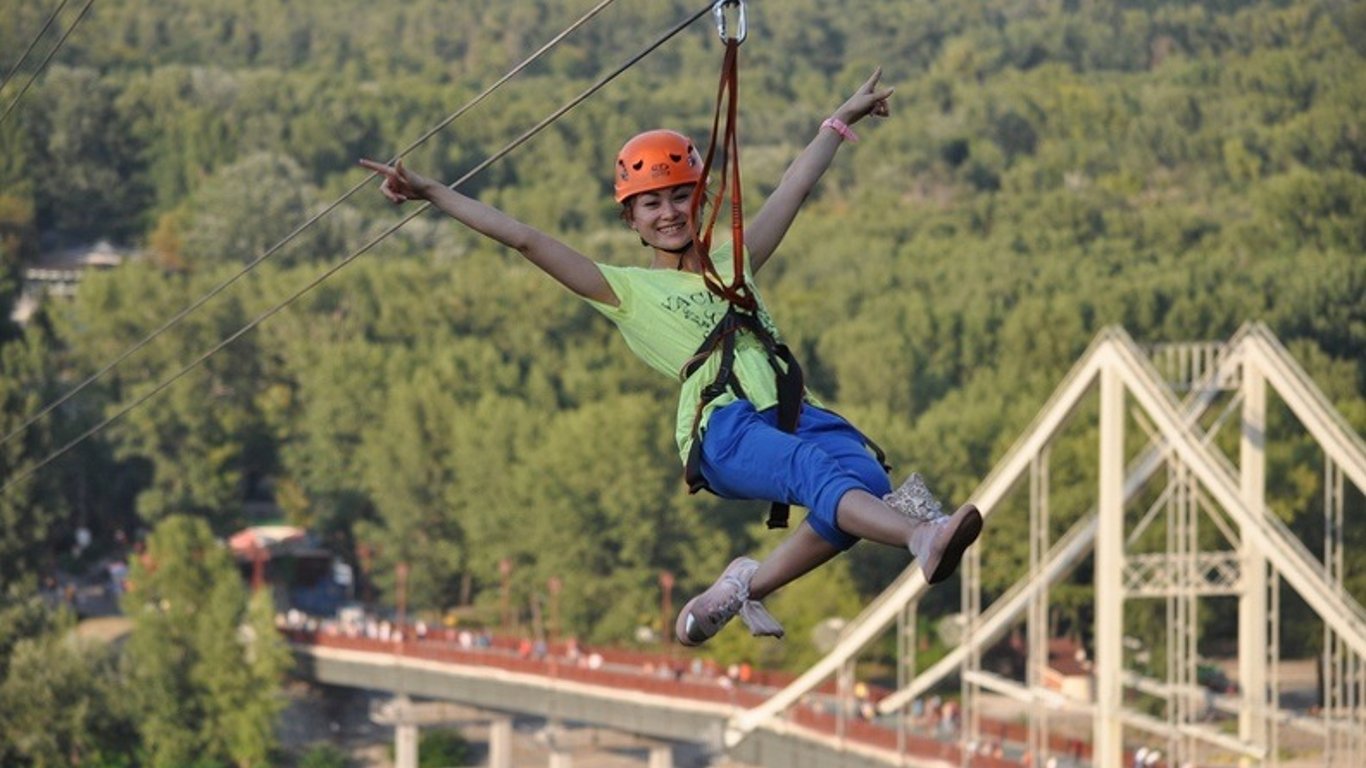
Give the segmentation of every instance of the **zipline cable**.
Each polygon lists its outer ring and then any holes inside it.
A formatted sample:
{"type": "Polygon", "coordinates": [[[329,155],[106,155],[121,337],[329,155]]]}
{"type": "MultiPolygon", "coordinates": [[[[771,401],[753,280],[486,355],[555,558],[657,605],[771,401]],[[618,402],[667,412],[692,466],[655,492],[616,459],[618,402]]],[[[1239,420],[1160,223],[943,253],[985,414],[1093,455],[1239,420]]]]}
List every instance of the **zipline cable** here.
{"type": "Polygon", "coordinates": [[[0,92],[2,92],[10,80],[20,69],[38,42],[47,31],[68,2],[70,0],[61,0],[55,10],[50,14],[40,30],[36,34],[13,67],[0,81],[0,92]]]}
{"type": "Polygon", "coordinates": [[[53,57],[86,15],[95,0],[88,0],[76,18],[49,52],[38,67],[31,75],[26,83],[6,109],[0,116],[0,125],[4,122],[5,118],[10,114],[36,79],[44,70],[53,57]]]}
{"type": "MultiPolygon", "coordinates": [[[[332,203],[307,220],[228,279],[214,287],[93,374],[27,419],[0,439],[2,446],[97,381],[200,307],[231,286],[306,230],[350,198],[378,175],[371,173],[332,203]]],[[[482,101],[552,48],[616,0],[603,0],[479,94],[411,143],[390,160],[390,164],[406,156],[482,101]]]]}
{"type": "MultiPolygon", "coordinates": [[[[287,298],[259,315],[146,393],[69,442],[39,462],[16,475],[0,487],[0,494],[67,453],[73,448],[157,395],[215,354],[294,302],[432,207],[431,202],[425,202],[419,207],[287,298]]],[[[609,74],[569,101],[448,186],[455,189],[524,143],[601,89],[698,19],[712,11],[710,2],[706,7],[677,24],[609,74]]]]}

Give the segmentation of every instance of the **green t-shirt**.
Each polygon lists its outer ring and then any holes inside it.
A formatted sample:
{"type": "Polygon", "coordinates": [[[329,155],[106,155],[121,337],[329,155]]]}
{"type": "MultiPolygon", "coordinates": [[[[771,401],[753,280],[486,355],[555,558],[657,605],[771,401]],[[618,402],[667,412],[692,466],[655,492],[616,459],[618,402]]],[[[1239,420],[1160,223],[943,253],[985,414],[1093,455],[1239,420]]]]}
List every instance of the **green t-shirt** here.
{"type": "MultiPolygon", "coordinates": [[[[617,325],[629,348],[650,367],[677,380],[684,367],[728,309],[727,302],[709,291],[701,275],[685,271],[604,265],[598,266],[619,300],[619,306],[588,302],[617,325]]],[[[777,405],[776,377],[763,346],[751,333],[743,332],[737,337],[733,369],[748,400],[760,411],[777,405]]],[[[677,408],[676,437],[681,459],[685,462],[692,442],[692,429],[702,388],[714,381],[721,356],[718,350],[682,384],[677,408]]],[[[730,243],[717,247],[711,257],[721,277],[728,283],[733,270],[730,243]]],[[[746,282],[759,304],[759,319],[776,340],[782,341],[754,285],[746,263],[746,282]]],[[[728,390],[708,404],[701,416],[700,427],[704,427],[712,412],[738,399],[728,390]]]]}

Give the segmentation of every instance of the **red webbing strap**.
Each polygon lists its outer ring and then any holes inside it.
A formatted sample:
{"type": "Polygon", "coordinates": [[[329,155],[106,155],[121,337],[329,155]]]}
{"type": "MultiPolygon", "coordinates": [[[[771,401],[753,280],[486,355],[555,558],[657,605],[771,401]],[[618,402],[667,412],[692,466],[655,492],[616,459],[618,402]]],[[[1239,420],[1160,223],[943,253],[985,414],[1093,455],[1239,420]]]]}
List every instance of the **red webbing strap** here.
{"type": "Polygon", "coordinates": [[[701,258],[704,279],[711,292],[750,312],[756,311],[757,303],[745,283],[743,224],[738,132],[738,52],[740,41],[731,37],[726,42],[712,131],[700,178],[694,189],[691,201],[691,214],[695,221],[705,199],[708,177],[712,167],[719,138],[725,144],[720,170],[720,182],[715,205],[710,212],[699,239],[698,251],[701,258]],[[710,257],[713,230],[728,188],[730,192],[733,273],[731,283],[725,284],[710,257]],[[724,104],[726,118],[723,131],[720,122],[724,104]]]}

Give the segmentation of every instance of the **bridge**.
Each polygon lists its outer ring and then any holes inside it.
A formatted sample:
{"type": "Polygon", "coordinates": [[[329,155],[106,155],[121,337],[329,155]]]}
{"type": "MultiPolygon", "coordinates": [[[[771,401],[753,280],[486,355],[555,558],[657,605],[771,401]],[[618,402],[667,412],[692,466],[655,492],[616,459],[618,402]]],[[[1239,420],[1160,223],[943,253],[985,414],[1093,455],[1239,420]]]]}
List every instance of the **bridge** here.
{"type": "MultiPolygon", "coordinates": [[[[415,717],[404,734],[405,712],[412,698],[456,702],[479,709],[492,725],[490,766],[510,768],[511,714],[534,715],[552,722],[581,723],[631,734],[653,741],[650,766],[658,768],[672,765],[670,743],[701,743],[713,751],[753,765],[802,767],[898,765],[900,751],[914,758],[913,765],[958,764],[962,750],[958,745],[855,716],[842,702],[834,685],[813,692],[802,705],[788,710],[780,727],[760,728],[736,745],[725,745],[727,723],[760,705],[785,681],[761,674],[750,681],[735,680],[723,672],[688,669],[684,662],[667,655],[601,650],[593,662],[571,659],[562,647],[551,647],[544,656],[528,656],[501,642],[490,648],[466,648],[444,635],[425,638],[379,639],[315,631],[290,631],[299,677],[332,685],[395,693],[401,702],[383,715],[396,724],[397,753],[402,755],[415,739],[415,717]]],[[[974,763],[987,768],[1014,766],[1013,760],[974,763]]],[[[568,756],[561,756],[555,764],[567,767],[568,756]]]]}
{"type": "MultiPolygon", "coordinates": [[[[1280,747],[1289,734],[1306,734],[1317,746],[1315,764],[1335,768],[1366,765],[1366,612],[1343,585],[1346,568],[1343,533],[1349,517],[1359,523],[1366,480],[1366,446],[1266,326],[1254,322],[1224,342],[1141,347],[1117,327],[1100,333],[1026,430],[971,497],[987,517],[1019,510],[1029,517],[1028,563],[1012,588],[992,596],[982,589],[982,546],[970,549],[962,570],[961,636],[953,652],[922,670],[916,664],[918,603],[927,586],[916,567],[909,567],[844,630],[832,650],[803,674],[775,685],[728,687],[679,675],[655,678],[613,667],[586,669],[548,659],[509,658],[417,641],[389,643],[317,632],[292,636],[302,676],[321,682],[465,703],[497,713],[517,712],[606,727],[661,740],[649,759],[652,768],[669,767],[668,742],[702,743],[739,761],[766,768],[894,766],[1128,765],[1147,756],[1147,764],[1280,766],[1295,758],[1280,747]],[[1324,534],[1316,555],[1273,514],[1267,502],[1268,395],[1274,393],[1321,452],[1324,534]],[[1088,691],[1080,696],[1062,690],[1048,660],[1050,589],[1086,563],[1092,565],[1095,611],[1088,691]],[[1322,703],[1313,713],[1284,708],[1281,693],[1281,598],[1288,585],[1322,623],[1322,703]],[[1093,434],[1098,474],[1090,508],[1057,536],[1051,513],[1051,450],[1062,435],[1093,434]],[[1199,601],[1216,597],[1237,600],[1237,693],[1216,696],[1199,684],[1199,601]],[[844,704],[860,652],[894,632],[898,656],[896,688],[875,701],[873,718],[852,717],[844,704]],[[1165,623],[1165,676],[1136,673],[1125,654],[1126,606],[1160,600],[1165,623]],[[956,679],[963,720],[946,741],[930,737],[918,716],[919,701],[956,679]],[[983,669],[983,654],[1011,631],[1024,633],[1027,658],[1019,679],[983,669]],[[1024,722],[1011,729],[986,723],[982,705],[987,694],[1018,701],[1024,722]],[[1090,723],[1088,745],[1059,737],[1056,725],[1069,715],[1090,723]],[[1222,731],[1205,721],[1212,710],[1235,715],[1237,732],[1222,731]],[[1220,435],[1232,423],[1237,435],[1220,435]]],[[[495,768],[508,768],[507,726],[495,724],[491,758],[495,768]]],[[[400,765],[414,751],[412,725],[398,728],[400,765]]]]}

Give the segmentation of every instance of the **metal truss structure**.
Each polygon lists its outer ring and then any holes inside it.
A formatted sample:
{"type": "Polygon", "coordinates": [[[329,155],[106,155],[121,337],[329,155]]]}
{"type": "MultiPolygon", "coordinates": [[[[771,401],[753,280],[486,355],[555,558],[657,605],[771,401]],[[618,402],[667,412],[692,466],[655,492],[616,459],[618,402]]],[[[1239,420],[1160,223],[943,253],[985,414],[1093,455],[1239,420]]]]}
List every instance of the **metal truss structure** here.
{"type": "Polygon", "coordinates": [[[1245,326],[1226,343],[1170,344],[1143,350],[1121,329],[1106,329],[1096,338],[1027,430],[971,497],[988,518],[1008,494],[1027,487],[1030,530],[1027,569],[1018,583],[983,606],[981,547],[970,549],[962,568],[962,640],[948,655],[922,671],[915,664],[917,605],[927,586],[914,564],[845,628],[834,650],[762,705],[730,718],[725,739],[734,745],[755,729],[781,727],[786,711],[831,676],[847,677],[860,652],[894,625],[898,638],[898,690],[878,703],[878,713],[908,722],[910,704],[955,675],[961,682],[964,744],[981,743],[978,699],[986,690],[1028,703],[1027,753],[1035,766],[1051,755],[1050,712],[1082,712],[1092,720],[1090,763],[1097,766],[1128,765],[1128,744],[1162,745],[1167,765],[1195,764],[1214,753],[1245,766],[1280,766],[1280,734],[1290,727],[1321,738],[1324,767],[1366,766],[1366,610],[1342,587],[1347,564],[1343,534],[1350,499],[1359,504],[1366,487],[1366,447],[1269,330],[1256,322],[1245,326]],[[1271,512],[1266,499],[1268,389],[1274,392],[1323,452],[1324,541],[1317,557],[1271,512]],[[1049,588],[1089,560],[1094,574],[1093,693],[1088,702],[1065,697],[1048,684],[1049,588]],[[1290,586],[1323,623],[1322,706],[1315,716],[1284,710],[1280,704],[1281,584],[1290,586]],[[1051,448],[1062,429],[1085,418],[1098,435],[1095,506],[1058,539],[1050,537],[1051,448]],[[1199,602],[1214,598],[1237,599],[1237,694],[1216,695],[1199,683],[1199,602]],[[1126,604],[1156,600],[1165,619],[1165,681],[1134,673],[1125,658],[1126,604]],[[1022,681],[982,670],[983,652],[1023,624],[1028,656],[1022,681]],[[1238,715],[1236,735],[1203,722],[1212,709],[1238,715]],[[1226,424],[1237,425],[1238,435],[1220,435],[1226,424]],[[1223,451],[1236,444],[1237,463],[1223,451]]]}

